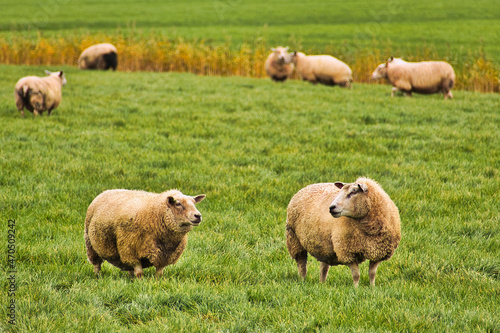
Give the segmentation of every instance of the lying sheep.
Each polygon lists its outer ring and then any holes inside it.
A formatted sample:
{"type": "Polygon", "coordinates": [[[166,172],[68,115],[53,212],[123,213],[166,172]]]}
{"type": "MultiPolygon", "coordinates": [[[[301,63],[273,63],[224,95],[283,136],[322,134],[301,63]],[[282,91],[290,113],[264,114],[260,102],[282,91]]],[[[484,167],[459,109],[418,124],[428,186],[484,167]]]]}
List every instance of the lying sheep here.
{"type": "Polygon", "coordinates": [[[62,99],[62,88],[67,82],[63,71],[51,72],[46,70],[45,73],[49,75],[48,77],[29,76],[22,78],[16,83],[14,92],[17,109],[20,111],[22,116],[24,117],[24,108],[26,108],[36,116],[47,110],[49,115],[51,114],[52,110],[58,107],[62,99]]]}
{"type": "Polygon", "coordinates": [[[196,209],[195,204],[200,202],[205,198],[204,194],[192,197],[183,194],[177,190],[171,190],[158,194],[141,191],[123,190],[108,190],[97,196],[90,205],[86,215],[84,236],[86,244],[88,260],[94,265],[94,272],[98,275],[104,260],[138,278],[142,277],[144,268],[152,266],[156,267],[156,276],[161,277],[165,266],[173,264],[179,259],[187,244],[187,234],[194,226],[198,226],[202,219],[200,212],[196,209]]]}
{"type": "Polygon", "coordinates": [[[293,65],[291,62],[290,56],[288,52],[288,47],[285,48],[280,46],[276,48],[271,48],[272,52],[267,58],[265,64],[265,70],[267,75],[274,81],[279,82],[283,82],[290,77],[293,71],[293,65]]]}
{"type": "Polygon", "coordinates": [[[372,74],[372,79],[376,80],[383,78],[387,79],[393,86],[391,96],[394,97],[394,93],[399,90],[409,96],[414,92],[424,94],[429,94],[443,92],[444,99],[453,98],[451,91],[455,81],[455,74],[452,66],[443,61],[407,62],[399,58],[390,57],[387,62],[379,65],[372,74]]]}
{"type": "Polygon", "coordinates": [[[84,50],[81,54],[78,60],[79,68],[82,69],[93,69],[106,70],[110,68],[116,70],[118,61],[117,56],[117,50],[115,46],[111,44],[107,43],[102,43],[100,44],[92,45],[84,50]]]}
{"type": "Polygon", "coordinates": [[[351,270],[354,286],[358,286],[360,274],[358,265],[364,261],[369,260],[369,275],[370,285],[374,286],[377,268],[380,262],[391,258],[401,239],[399,211],[389,197],[375,181],[365,178],[358,178],[355,183],[346,184],[338,182],[334,183],[324,183],[309,185],[298,192],[291,200],[288,206],[287,213],[286,233],[287,239],[286,243],[290,256],[296,260],[299,273],[302,278],[306,278],[308,253],[321,262],[320,277],[320,282],[325,282],[330,265],[347,265],[351,270]]]}
{"type": "Polygon", "coordinates": [[[308,81],[314,84],[319,83],[327,85],[338,85],[344,87],[351,87],[352,77],[352,71],[348,65],[333,56],[327,55],[314,55],[306,56],[304,53],[295,51],[291,56],[292,61],[295,66],[297,72],[303,80],[308,81]]]}

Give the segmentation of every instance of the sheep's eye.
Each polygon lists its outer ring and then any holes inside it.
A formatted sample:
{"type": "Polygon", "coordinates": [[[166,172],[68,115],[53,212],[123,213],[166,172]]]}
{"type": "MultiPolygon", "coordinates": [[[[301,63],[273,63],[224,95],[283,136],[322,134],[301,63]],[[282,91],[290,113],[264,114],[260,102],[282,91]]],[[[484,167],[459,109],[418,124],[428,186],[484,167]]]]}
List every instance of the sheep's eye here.
{"type": "Polygon", "coordinates": [[[178,202],[176,203],[176,207],[177,207],[181,208],[182,206],[182,204],[178,202]]]}
{"type": "Polygon", "coordinates": [[[350,191],[347,196],[349,198],[356,194],[358,192],[356,191],[358,190],[354,189],[350,191]]]}

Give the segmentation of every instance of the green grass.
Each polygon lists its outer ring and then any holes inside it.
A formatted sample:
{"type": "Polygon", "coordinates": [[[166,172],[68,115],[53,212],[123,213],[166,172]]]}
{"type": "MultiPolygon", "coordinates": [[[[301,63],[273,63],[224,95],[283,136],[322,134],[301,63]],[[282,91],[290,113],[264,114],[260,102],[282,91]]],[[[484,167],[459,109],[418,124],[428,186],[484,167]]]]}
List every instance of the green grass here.
{"type": "Polygon", "coordinates": [[[445,101],[438,95],[390,98],[390,86],[355,84],[351,91],[295,81],[276,84],[267,79],[200,77],[189,74],[164,73],[86,72],[64,66],[69,84],[63,88],[63,103],[49,116],[21,118],[14,105],[13,88],[17,78],[27,75],[42,75],[43,67],[0,66],[0,211],[3,272],[8,272],[6,257],[7,220],[16,219],[17,272],[16,326],[7,325],[7,274],[0,277],[0,328],[15,332],[149,332],[182,331],[262,332],[358,332],[409,331],[424,332],[499,331],[498,312],[500,301],[500,231],[499,227],[500,147],[500,95],[454,91],[455,100],[445,101]],[[403,238],[393,258],[379,266],[376,288],[368,287],[367,264],[363,264],[360,287],[354,290],[349,269],[343,266],[332,268],[325,284],[319,284],[319,264],[311,257],[307,279],[302,282],[285,246],[286,205],[300,188],[315,182],[352,181],[362,175],[378,180],[400,209],[403,238]],[[154,269],[146,269],[143,281],[130,280],[127,274],[105,263],[101,279],[95,279],[91,263],[86,262],[83,228],[87,206],[101,191],[113,188],[139,189],[157,192],[176,187],[188,195],[206,193],[208,198],[198,205],[205,221],[190,233],[187,249],[177,264],[166,268],[163,279],[154,279],[154,269]]]}
{"type": "Polygon", "coordinates": [[[10,36],[27,35],[36,37],[38,31],[50,36],[122,31],[141,31],[147,35],[152,31],[160,32],[172,37],[202,40],[215,44],[231,42],[232,46],[238,50],[242,43],[265,39],[270,46],[287,44],[291,47],[312,52],[331,52],[345,54],[348,50],[354,54],[360,50],[375,48],[388,53],[384,58],[391,55],[408,57],[414,55],[416,47],[424,45],[442,57],[456,57],[460,59],[467,56],[469,52],[483,48],[497,66],[500,62],[500,50],[498,32],[500,28],[500,8],[496,0],[463,0],[459,2],[448,0],[444,1],[422,0],[417,3],[398,0],[390,1],[301,1],[225,0],[180,2],[176,1],[90,1],[83,5],[77,2],[51,0],[42,4],[36,0],[27,0],[22,2],[4,1],[0,23],[0,34],[10,36]]]}

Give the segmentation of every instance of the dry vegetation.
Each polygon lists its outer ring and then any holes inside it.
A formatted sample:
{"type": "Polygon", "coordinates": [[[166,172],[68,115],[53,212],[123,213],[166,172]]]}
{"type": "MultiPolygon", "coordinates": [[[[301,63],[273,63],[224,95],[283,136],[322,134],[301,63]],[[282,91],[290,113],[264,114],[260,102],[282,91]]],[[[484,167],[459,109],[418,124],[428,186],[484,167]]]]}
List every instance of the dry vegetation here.
{"type": "MultiPolygon", "coordinates": [[[[82,50],[95,43],[108,42],[114,44],[119,49],[119,70],[126,71],[188,72],[201,75],[265,77],[264,63],[271,47],[262,38],[250,43],[244,43],[236,47],[229,42],[223,45],[211,45],[203,40],[185,40],[181,38],[173,40],[155,33],[145,36],[133,34],[127,35],[118,32],[113,35],[96,34],[47,38],[39,34],[36,39],[22,37],[0,38],[0,63],[7,64],[38,65],[76,65],[78,57],[82,50]]],[[[485,92],[500,92],[500,71],[482,49],[471,51],[467,55],[445,54],[439,53],[435,47],[425,45],[417,47],[411,52],[405,52],[387,45],[383,46],[375,45],[371,48],[353,51],[345,49],[338,50],[327,48],[323,53],[334,55],[349,64],[352,69],[355,82],[368,83],[373,70],[391,54],[404,55],[406,61],[419,61],[427,59],[441,59],[450,62],[455,69],[457,77],[455,89],[485,92]]]]}

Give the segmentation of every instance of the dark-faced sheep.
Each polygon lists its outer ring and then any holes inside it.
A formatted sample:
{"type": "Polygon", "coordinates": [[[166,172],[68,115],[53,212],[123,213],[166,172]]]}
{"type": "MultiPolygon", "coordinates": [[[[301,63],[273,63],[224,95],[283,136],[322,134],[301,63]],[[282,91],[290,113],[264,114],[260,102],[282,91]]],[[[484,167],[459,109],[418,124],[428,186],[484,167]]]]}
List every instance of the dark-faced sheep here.
{"type": "Polygon", "coordinates": [[[414,92],[422,94],[443,93],[444,99],[453,98],[451,91],[455,81],[455,74],[452,66],[446,62],[442,61],[407,62],[399,58],[390,57],[388,61],[378,66],[372,74],[372,79],[376,80],[383,78],[387,79],[393,86],[391,96],[394,97],[394,93],[398,90],[409,96],[414,92]]]}
{"type": "Polygon", "coordinates": [[[293,65],[291,62],[290,54],[288,52],[288,47],[285,48],[280,46],[279,47],[270,49],[273,51],[267,58],[265,64],[265,70],[267,75],[274,81],[279,82],[283,82],[289,78],[293,71],[293,65]]]}
{"type": "Polygon", "coordinates": [[[51,72],[46,70],[47,77],[28,76],[20,79],[15,86],[15,92],[14,92],[17,109],[20,111],[22,116],[24,117],[24,108],[26,108],[36,116],[40,114],[44,111],[48,111],[48,115],[50,115],[53,109],[57,108],[62,99],[62,88],[67,82],[63,71],[51,72]]]}
{"type": "Polygon", "coordinates": [[[110,68],[116,70],[118,62],[117,50],[115,46],[111,44],[107,43],[103,43],[99,44],[93,45],[84,50],[81,54],[78,60],[79,68],[82,69],[91,69],[106,70],[110,68]]]}
{"type": "Polygon", "coordinates": [[[354,286],[358,286],[360,276],[358,265],[364,261],[369,260],[369,275],[370,285],[375,285],[375,278],[378,265],[383,261],[391,258],[400,241],[401,233],[400,221],[398,209],[386,193],[375,181],[365,178],[358,178],[355,183],[345,184],[340,182],[313,184],[302,189],[292,198],[288,206],[287,213],[286,234],[287,238],[286,243],[290,256],[296,260],[299,273],[302,278],[306,278],[308,253],[321,262],[320,277],[320,282],[325,282],[330,266],[337,265],[347,265],[351,270],[354,286]]]}
{"type": "Polygon", "coordinates": [[[301,52],[296,51],[291,54],[291,58],[297,72],[302,79],[314,84],[319,83],[326,85],[338,85],[342,87],[351,87],[352,77],[352,71],[349,66],[340,60],[330,55],[312,55],[308,56],[301,52]]]}
{"type": "Polygon", "coordinates": [[[136,277],[141,278],[143,274],[143,269],[152,266],[156,267],[156,276],[161,277],[165,266],[176,263],[185,249],[187,242],[187,233],[200,224],[202,217],[194,205],[200,202],[205,198],[204,194],[192,197],[183,194],[177,190],[171,190],[158,194],[141,191],[123,190],[108,190],[96,197],[90,205],[86,214],[84,235],[89,263],[94,264],[94,272],[98,275],[104,260],[136,277]]]}

